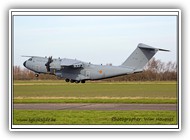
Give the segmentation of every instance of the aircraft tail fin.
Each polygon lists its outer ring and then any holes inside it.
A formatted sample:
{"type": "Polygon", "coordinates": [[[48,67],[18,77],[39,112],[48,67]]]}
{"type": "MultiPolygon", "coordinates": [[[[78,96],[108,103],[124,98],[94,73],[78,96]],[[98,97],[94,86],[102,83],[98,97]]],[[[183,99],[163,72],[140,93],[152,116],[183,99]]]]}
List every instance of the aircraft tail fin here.
{"type": "Polygon", "coordinates": [[[148,62],[157,52],[158,51],[170,51],[168,50],[156,48],[154,48],[150,46],[146,45],[142,43],[140,43],[134,51],[121,66],[128,67],[132,69],[136,72],[138,72],[142,71],[144,67],[148,62]]]}

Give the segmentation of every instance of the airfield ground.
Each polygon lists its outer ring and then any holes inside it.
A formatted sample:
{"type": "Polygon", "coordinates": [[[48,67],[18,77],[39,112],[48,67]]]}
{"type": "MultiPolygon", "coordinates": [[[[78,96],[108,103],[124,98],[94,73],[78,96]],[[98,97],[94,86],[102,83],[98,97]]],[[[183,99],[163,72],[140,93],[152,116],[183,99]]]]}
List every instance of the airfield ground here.
{"type": "MultiPolygon", "coordinates": [[[[177,104],[177,82],[111,82],[88,82],[84,84],[66,83],[60,80],[52,81],[47,81],[13,81],[13,94],[14,104],[26,104],[48,103],[61,103],[59,104],[68,103],[76,103],[80,104],[85,103],[109,103],[122,104],[120,103],[129,104],[177,104]]],[[[177,124],[177,110],[139,110],[138,109],[130,110],[89,110],[28,110],[30,109],[24,110],[13,109],[13,124],[177,124]]]]}

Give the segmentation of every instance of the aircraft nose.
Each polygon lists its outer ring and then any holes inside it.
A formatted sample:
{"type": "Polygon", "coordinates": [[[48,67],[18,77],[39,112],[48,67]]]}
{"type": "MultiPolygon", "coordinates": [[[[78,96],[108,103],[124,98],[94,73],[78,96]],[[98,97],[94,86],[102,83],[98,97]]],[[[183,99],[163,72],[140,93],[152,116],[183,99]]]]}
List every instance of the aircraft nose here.
{"type": "Polygon", "coordinates": [[[23,64],[26,68],[26,60],[23,64]]]}

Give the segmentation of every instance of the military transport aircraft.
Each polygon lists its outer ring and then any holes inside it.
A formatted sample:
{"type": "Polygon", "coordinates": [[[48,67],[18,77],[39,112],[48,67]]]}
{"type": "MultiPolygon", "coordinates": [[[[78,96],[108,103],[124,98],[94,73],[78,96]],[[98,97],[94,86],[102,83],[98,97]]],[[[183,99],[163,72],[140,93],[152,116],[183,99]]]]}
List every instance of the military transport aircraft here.
{"type": "Polygon", "coordinates": [[[66,82],[85,83],[86,80],[98,80],[103,79],[125,75],[142,72],[144,67],[148,62],[157,52],[158,51],[170,51],[164,49],[154,48],[150,46],[140,43],[131,55],[119,66],[101,65],[97,65],[81,61],[80,60],[63,58],[63,59],[57,58],[59,59],[54,59],[51,57],[46,58],[48,57],[29,56],[32,58],[30,58],[22,64],[28,69],[34,72],[35,72],[35,76],[38,77],[40,73],[47,74],[51,74],[59,77],[65,79],[66,82]]]}

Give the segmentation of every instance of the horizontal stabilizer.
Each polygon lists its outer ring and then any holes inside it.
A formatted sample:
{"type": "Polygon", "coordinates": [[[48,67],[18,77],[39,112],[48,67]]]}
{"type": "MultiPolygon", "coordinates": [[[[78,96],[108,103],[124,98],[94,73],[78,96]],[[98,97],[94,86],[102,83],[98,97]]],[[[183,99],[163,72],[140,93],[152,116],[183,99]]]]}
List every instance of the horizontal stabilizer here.
{"type": "Polygon", "coordinates": [[[145,49],[149,50],[147,49],[152,50],[167,51],[171,51],[169,50],[158,48],[154,48],[148,45],[141,43],[139,43],[138,47],[144,49],[145,49]]]}
{"type": "Polygon", "coordinates": [[[170,52],[170,50],[163,49],[159,49],[159,51],[166,51],[170,52]]]}

